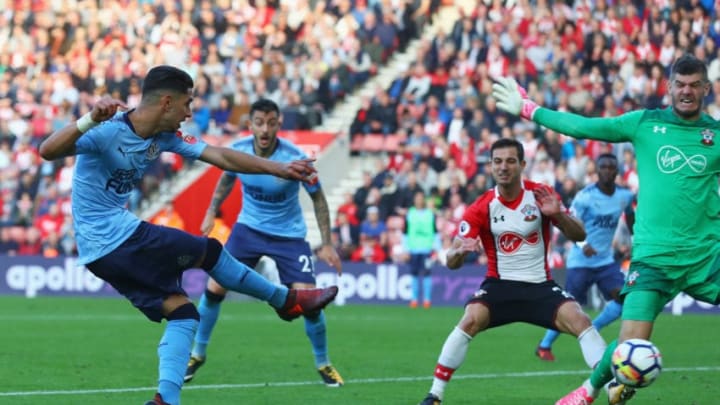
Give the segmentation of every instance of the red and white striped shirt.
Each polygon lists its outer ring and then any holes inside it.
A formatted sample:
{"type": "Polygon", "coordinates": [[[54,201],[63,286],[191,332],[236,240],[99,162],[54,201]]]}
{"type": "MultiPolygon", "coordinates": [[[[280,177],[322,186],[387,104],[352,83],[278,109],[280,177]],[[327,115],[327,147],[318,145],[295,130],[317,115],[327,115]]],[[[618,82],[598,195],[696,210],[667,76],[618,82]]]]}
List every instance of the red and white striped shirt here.
{"type": "MultiPolygon", "coordinates": [[[[551,219],[541,213],[532,190],[547,186],[524,179],[522,193],[513,201],[506,201],[500,195],[497,187],[484,193],[466,210],[459,228],[458,235],[465,238],[475,238],[479,236],[488,258],[488,268],[485,277],[537,283],[552,279],[547,259],[547,253],[551,237],[551,219]]],[[[567,208],[563,206],[563,211],[568,212],[567,208]]]]}

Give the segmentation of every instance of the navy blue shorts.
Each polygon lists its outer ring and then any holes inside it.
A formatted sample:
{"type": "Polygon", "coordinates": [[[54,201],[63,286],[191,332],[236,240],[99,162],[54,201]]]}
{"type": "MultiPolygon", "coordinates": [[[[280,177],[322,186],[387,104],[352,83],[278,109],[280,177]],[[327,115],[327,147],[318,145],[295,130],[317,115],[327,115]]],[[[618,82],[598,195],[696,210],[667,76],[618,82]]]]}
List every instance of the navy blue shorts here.
{"type": "Polygon", "coordinates": [[[207,238],[195,236],[177,229],[142,222],[133,234],[114,251],[86,266],[93,274],[109,283],[120,293],[129,299],[133,305],[141,311],[152,321],[159,322],[163,319],[162,303],[168,296],[178,294],[187,295],[181,286],[182,274],[185,270],[199,266],[207,247],[207,238]]]}
{"type": "Polygon", "coordinates": [[[596,267],[582,267],[568,268],[566,275],[566,290],[573,295],[578,302],[584,306],[587,302],[587,293],[592,285],[596,284],[606,300],[610,300],[612,291],[620,291],[624,284],[624,275],[621,271],[619,263],[615,262],[604,266],[596,267]]]}
{"type": "Polygon", "coordinates": [[[284,238],[263,233],[241,224],[237,223],[233,227],[231,234],[225,246],[229,253],[237,259],[248,266],[254,268],[262,256],[268,256],[276,262],[281,283],[288,286],[294,283],[300,283],[315,284],[314,265],[312,254],[309,244],[303,239],[295,238],[284,238]]]}
{"type": "Polygon", "coordinates": [[[410,270],[410,274],[416,276],[422,276],[430,274],[430,268],[429,263],[430,253],[411,253],[408,263],[410,270]]]}
{"type": "Polygon", "coordinates": [[[469,299],[467,303],[480,302],[488,308],[490,320],[488,329],[515,322],[524,322],[550,329],[557,329],[555,321],[559,307],[565,302],[573,300],[573,297],[551,280],[539,283],[533,283],[492,278],[486,278],[477,292],[469,299]]]}

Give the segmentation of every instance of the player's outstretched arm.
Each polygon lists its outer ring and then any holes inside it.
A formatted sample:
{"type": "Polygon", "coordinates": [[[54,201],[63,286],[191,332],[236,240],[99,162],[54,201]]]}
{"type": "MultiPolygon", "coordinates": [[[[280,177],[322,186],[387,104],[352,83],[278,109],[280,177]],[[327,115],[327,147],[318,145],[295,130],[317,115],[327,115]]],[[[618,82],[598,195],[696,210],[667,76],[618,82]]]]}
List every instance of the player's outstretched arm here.
{"type": "Polygon", "coordinates": [[[53,160],[75,154],[75,145],[77,140],[86,132],[100,123],[114,116],[118,109],[127,109],[127,106],[122,101],[108,97],[104,97],[96,103],[91,111],[87,113],[77,120],[54,132],[44,141],[41,144],[39,148],[40,155],[46,160],[53,160]]]}
{"type": "Polygon", "coordinates": [[[459,268],[464,264],[467,254],[471,252],[475,252],[479,251],[479,238],[464,238],[459,236],[454,239],[451,247],[447,254],[447,262],[446,264],[448,268],[454,270],[459,268]]]}
{"type": "Polygon", "coordinates": [[[256,174],[271,174],[282,178],[301,181],[306,181],[316,170],[312,164],[315,159],[310,158],[283,163],[269,160],[228,148],[208,145],[201,154],[199,159],[206,162],[214,165],[224,170],[234,172],[256,174]]]}
{"type": "Polygon", "coordinates": [[[329,209],[325,195],[321,188],[310,194],[312,200],[317,223],[321,234],[322,244],[317,254],[320,259],[325,261],[329,265],[335,268],[338,274],[342,275],[342,263],[339,256],[332,243],[332,238],[329,209]]]}
{"type": "Polygon", "coordinates": [[[200,228],[203,235],[207,236],[213,229],[217,211],[225,200],[232,190],[236,182],[236,177],[233,175],[225,172],[218,181],[209,206],[200,228]]]}
{"type": "Polygon", "coordinates": [[[568,112],[555,111],[547,108],[542,108],[529,98],[525,90],[512,77],[501,77],[493,85],[492,95],[496,100],[498,108],[509,113],[538,123],[553,130],[577,139],[595,139],[610,142],[623,142],[632,141],[643,114],[643,110],[634,111],[615,117],[585,117],[581,115],[568,112]]]}

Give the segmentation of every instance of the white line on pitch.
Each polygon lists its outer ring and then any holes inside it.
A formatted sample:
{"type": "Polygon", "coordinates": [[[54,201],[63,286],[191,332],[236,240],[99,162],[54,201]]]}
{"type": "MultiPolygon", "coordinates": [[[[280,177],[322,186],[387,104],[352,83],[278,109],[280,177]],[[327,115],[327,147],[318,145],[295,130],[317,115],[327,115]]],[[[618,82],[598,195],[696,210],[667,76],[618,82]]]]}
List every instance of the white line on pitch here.
{"type": "MultiPolygon", "coordinates": [[[[72,395],[81,395],[149,391],[156,390],[156,387],[129,387],[127,388],[117,388],[74,390],[47,390],[12,392],[0,392],[0,397],[25,396],[72,395]]],[[[587,374],[590,370],[560,370],[556,371],[517,372],[501,373],[475,374],[458,375],[452,376],[454,380],[466,379],[464,380],[499,378],[526,378],[569,375],[580,375],[587,374]]],[[[240,389],[274,387],[285,387],[315,385],[323,384],[318,381],[298,381],[296,382],[274,382],[239,384],[185,385],[182,390],[240,389]]],[[[404,382],[410,382],[430,380],[432,376],[417,377],[373,378],[346,380],[351,384],[370,384],[404,382]]],[[[662,372],[713,372],[720,371],[720,366],[707,366],[705,367],[684,367],[664,368],[662,372]]]]}

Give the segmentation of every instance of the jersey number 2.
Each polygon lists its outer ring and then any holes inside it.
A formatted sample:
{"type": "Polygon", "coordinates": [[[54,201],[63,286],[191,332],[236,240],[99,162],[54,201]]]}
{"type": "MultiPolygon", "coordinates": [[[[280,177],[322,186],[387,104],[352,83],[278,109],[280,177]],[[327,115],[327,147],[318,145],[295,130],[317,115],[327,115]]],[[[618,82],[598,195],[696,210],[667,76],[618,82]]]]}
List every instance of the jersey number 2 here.
{"type": "Polygon", "coordinates": [[[302,272],[311,272],[313,271],[312,266],[312,259],[307,255],[302,255],[298,257],[298,261],[302,263],[302,272]]]}

